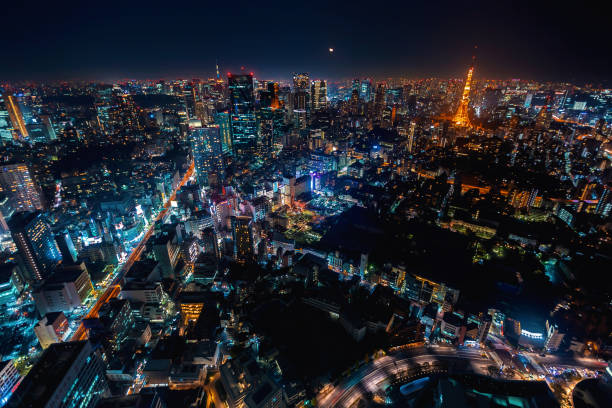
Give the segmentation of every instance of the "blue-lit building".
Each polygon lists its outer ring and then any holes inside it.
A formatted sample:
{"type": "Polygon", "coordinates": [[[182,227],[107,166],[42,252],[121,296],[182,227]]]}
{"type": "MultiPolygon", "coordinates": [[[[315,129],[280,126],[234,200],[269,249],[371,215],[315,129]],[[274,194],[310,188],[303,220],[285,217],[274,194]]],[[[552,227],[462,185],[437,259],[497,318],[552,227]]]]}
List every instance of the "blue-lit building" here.
{"type": "Polygon", "coordinates": [[[230,115],[228,111],[222,111],[215,113],[214,120],[216,125],[218,125],[221,139],[223,154],[227,155],[231,155],[233,152],[232,138],[230,120],[230,115]]]}
{"type": "Polygon", "coordinates": [[[372,84],[370,80],[369,79],[365,79],[361,81],[361,84],[359,92],[360,99],[365,100],[363,101],[367,102],[371,101],[372,97],[372,84]]]}
{"type": "Polygon", "coordinates": [[[281,140],[284,126],[284,110],[272,108],[271,107],[261,108],[258,114],[258,123],[260,140],[262,141],[263,146],[269,148],[282,141],[281,140]]]}
{"type": "Polygon", "coordinates": [[[0,264],[0,316],[4,315],[3,309],[10,306],[14,306],[18,295],[19,294],[15,283],[15,277],[18,266],[13,263],[0,264]]]}
{"type": "Polygon", "coordinates": [[[191,138],[191,143],[194,160],[196,175],[199,185],[208,186],[213,180],[218,182],[223,179],[224,171],[223,147],[219,125],[213,125],[203,128],[197,128],[192,131],[191,138]]]}
{"type": "Polygon", "coordinates": [[[10,408],[23,407],[35,407],[90,408],[94,407],[102,397],[110,396],[105,373],[104,363],[89,341],[78,341],[52,344],[45,350],[40,359],[33,367],[14,392],[6,406],[10,408]]]}
{"type": "Polygon", "coordinates": [[[24,212],[15,214],[8,223],[13,239],[24,262],[29,276],[27,277],[30,281],[35,282],[41,281],[50,276],[55,267],[61,262],[62,258],[59,248],[55,240],[50,227],[40,211],[34,212],[24,212]]]}
{"type": "Polygon", "coordinates": [[[21,377],[18,372],[14,364],[13,360],[6,360],[0,362],[0,407],[3,407],[11,396],[13,390],[15,386],[19,381],[21,377]]]}
{"type": "Polygon", "coordinates": [[[255,111],[255,102],[253,89],[253,74],[239,75],[228,74],[229,101],[230,103],[230,120],[232,135],[232,142],[234,150],[239,151],[252,148],[256,145],[257,133],[255,111]]]}

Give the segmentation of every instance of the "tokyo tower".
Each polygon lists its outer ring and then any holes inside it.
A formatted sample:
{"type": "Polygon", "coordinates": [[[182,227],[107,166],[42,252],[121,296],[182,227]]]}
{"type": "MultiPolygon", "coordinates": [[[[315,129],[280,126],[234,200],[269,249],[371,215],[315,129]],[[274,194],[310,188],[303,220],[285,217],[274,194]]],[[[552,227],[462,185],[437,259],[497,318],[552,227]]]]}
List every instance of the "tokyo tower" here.
{"type": "Polygon", "coordinates": [[[470,92],[474,65],[472,65],[468,71],[462,96],[459,107],[452,121],[458,126],[470,127],[471,126],[468,115],[468,109],[470,92]]]}

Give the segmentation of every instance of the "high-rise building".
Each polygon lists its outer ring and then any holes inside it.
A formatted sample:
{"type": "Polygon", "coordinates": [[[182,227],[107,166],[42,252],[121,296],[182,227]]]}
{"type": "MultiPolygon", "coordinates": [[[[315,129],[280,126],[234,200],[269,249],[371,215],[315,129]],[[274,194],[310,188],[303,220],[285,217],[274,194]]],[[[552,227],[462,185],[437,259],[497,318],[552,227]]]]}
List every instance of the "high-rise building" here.
{"type": "Polygon", "coordinates": [[[260,92],[260,107],[263,108],[279,109],[281,107],[280,103],[279,94],[280,90],[279,89],[279,84],[275,82],[269,82],[265,88],[267,89],[260,92]]]}
{"type": "Polygon", "coordinates": [[[212,182],[219,182],[223,180],[224,172],[223,149],[219,125],[211,125],[207,127],[193,129],[191,136],[191,142],[197,180],[202,186],[207,186],[212,182]]]}
{"type": "Polygon", "coordinates": [[[294,92],[297,92],[296,93],[300,91],[304,92],[308,92],[310,88],[310,83],[309,74],[307,73],[294,73],[293,76],[293,80],[294,92]]]}
{"type": "Polygon", "coordinates": [[[229,101],[230,103],[230,119],[232,135],[232,141],[233,147],[236,151],[240,151],[254,147],[256,143],[257,131],[256,126],[253,78],[253,74],[239,75],[228,74],[229,101]]]}
{"type": "Polygon", "coordinates": [[[70,235],[67,231],[65,231],[55,235],[55,239],[61,254],[63,262],[74,263],[76,262],[78,257],[78,253],[74,245],[74,243],[70,235]]]}
{"type": "Polygon", "coordinates": [[[33,282],[41,281],[50,275],[53,270],[62,259],[61,254],[50,228],[40,211],[35,212],[24,212],[15,214],[9,221],[8,225],[17,248],[25,263],[29,274],[28,278],[33,282]]]}
{"type": "Polygon", "coordinates": [[[231,219],[232,233],[233,237],[234,255],[235,260],[242,263],[250,261],[254,258],[254,247],[252,225],[252,221],[251,217],[245,216],[232,216],[231,219]]]}
{"type": "Polygon", "coordinates": [[[83,306],[85,300],[93,290],[93,286],[87,269],[84,262],[76,265],[64,266],[58,267],[54,274],[45,280],[43,285],[36,288],[33,293],[33,297],[37,308],[41,316],[54,312],[70,312],[77,308],[83,306]]]}
{"type": "Polygon", "coordinates": [[[374,114],[376,119],[381,120],[382,116],[385,105],[385,83],[378,83],[374,99],[374,114]]]}
{"type": "Polygon", "coordinates": [[[408,153],[412,153],[414,147],[415,135],[416,126],[416,122],[412,121],[410,124],[410,127],[408,133],[408,153]]]}
{"type": "Polygon", "coordinates": [[[95,407],[99,399],[109,395],[104,366],[103,362],[89,341],[78,341],[52,344],[45,350],[40,358],[20,384],[6,404],[7,408],[28,407],[63,408],[91,408],[95,407]]]}
{"type": "Polygon", "coordinates": [[[276,144],[280,142],[282,135],[282,130],[284,127],[284,111],[280,109],[275,109],[271,107],[260,109],[258,116],[259,138],[260,136],[261,143],[265,148],[269,149],[276,144]]]}
{"type": "Polygon", "coordinates": [[[19,381],[21,377],[18,372],[13,360],[6,360],[0,362],[0,406],[4,406],[7,401],[11,397],[13,389],[19,381]]]}
{"type": "Polygon", "coordinates": [[[5,141],[10,141],[14,139],[14,131],[9,114],[6,104],[6,97],[0,92],[0,142],[5,141]]]}
{"type": "Polygon", "coordinates": [[[222,145],[223,153],[226,155],[231,155],[233,151],[232,138],[230,119],[229,111],[221,111],[214,114],[214,120],[215,124],[219,126],[220,134],[222,145]]]}
{"type": "Polygon", "coordinates": [[[606,186],[603,190],[600,196],[595,209],[595,214],[607,216],[611,212],[612,206],[612,188],[606,186]]]}
{"type": "Polygon", "coordinates": [[[27,130],[25,121],[17,100],[11,95],[7,95],[4,97],[7,110],[14,129],[16,130],[17,134],[17,138],[22,139],[28,138],[29,135],[27,130]]]}
{"type": "Polygon", "coordinates": [[[202,232],[202,237],[204,249],[205,253],[213,254],[217,260],[221,259],[221,254],[218,242],[217,234],[214,227],[206,227],[202,232]]]}
{"type": "Polygon", "coordinates": [[[459,107],[453,119],[454,125],[468,127],[470,126],[470,122],[468,114],[468,108],[470,100],[471,85],[474,66],[472,65],[469,69],[466,79],[459,107]]]}
{"type": "Polygon", "coordinates": [[[0,234],[8,233],[9,231],[7,222],[10,218],[15,212],[12,201],[6,193],[0,192],[0,234]]]}
{"type": "Polygon", "coordinates": [[[316,80],[312,82],[311,89],[311,96],[312,110],[317,111],[326,108],[327,104],[327,84],[325,80],[316,80]]]}
{"type": "Polygon", "coordinates": [[[361,81],[360,88],[360,97],[363,101],[367,102],[371,101],[372,97],[372,84],[370,79],[365,79],[361,81]]]}
{"type": "Polygon", "coordinates": [[[32,179],[28,167],[24,164],[13,164],[9,165],[4,165],[0,166],[0,193],[2,192],[10,198],[13,209],[18,212],[39,210],[43,208],[43,203],[41,193],[39,188],[32,179]]]}
{"type": "Polygon", "coordinates": [[[46,132],[49,139],[50,140],[56,140],[57,136],[50,117],[49,115],[40,115],[40,119],[45,127],[47,132],[46,132]]]}

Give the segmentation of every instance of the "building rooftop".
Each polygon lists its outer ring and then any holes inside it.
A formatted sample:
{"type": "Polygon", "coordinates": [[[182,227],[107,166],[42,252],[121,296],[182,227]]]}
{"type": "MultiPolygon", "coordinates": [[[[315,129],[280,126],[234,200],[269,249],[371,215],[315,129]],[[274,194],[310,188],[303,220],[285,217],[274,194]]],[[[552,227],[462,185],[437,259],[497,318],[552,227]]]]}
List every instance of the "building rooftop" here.
{"type": "Polygon", "coordinates": [[[79,342],[56,343],[49,346],[43,353],[40,359],[29,372],[8,402],[7,407],[15,408],[20,407],[36,407],[45,406],[45,403],[49,400],[72,366],[79,355],[87,348],[92,348],[88,341],[77,341],[79,342]]]}

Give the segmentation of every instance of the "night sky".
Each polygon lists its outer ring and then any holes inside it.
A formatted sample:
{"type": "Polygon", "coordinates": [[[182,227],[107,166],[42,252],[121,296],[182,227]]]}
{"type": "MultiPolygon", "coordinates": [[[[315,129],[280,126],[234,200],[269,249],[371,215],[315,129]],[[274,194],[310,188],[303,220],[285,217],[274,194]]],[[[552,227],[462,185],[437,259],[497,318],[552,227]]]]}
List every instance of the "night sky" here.
{"type": "Polygon", "coordinates": [[[325,2],[291,1],[252,2],[122,1],[39,2],[35,1],[10,1],[2,6],[2,62],[0,66],[0,80],[93,79],[204,77],[213,73],[216,56],[223,72],[239,70],[242,65],[259,78],[287,79],[292,71],[308,71],[314,78],[348,78],[354,76],[463,77],[477,44],[477,77],[564,80],[574,82],[612,80],[612,49],[608,13],[601,8],[604,2],[576,1],[565,7],[562,2],[510,1],[418,1],[325,2]],[[328,51],[331,46],[336,50],[332,56],[328,51]]]}

